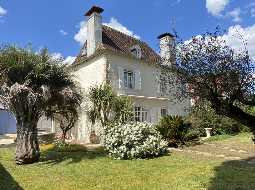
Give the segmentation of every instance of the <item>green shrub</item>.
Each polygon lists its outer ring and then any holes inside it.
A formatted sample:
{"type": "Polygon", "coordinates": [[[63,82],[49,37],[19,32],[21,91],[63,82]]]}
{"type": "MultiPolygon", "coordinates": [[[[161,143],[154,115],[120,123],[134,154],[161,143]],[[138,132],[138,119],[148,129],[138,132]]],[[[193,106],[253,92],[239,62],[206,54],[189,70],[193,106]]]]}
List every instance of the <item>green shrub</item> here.
{"type": "Polygon", "coordinates": [[[87,150],[85,146],[76,144],[71,144],[64,142],[61,140],[59,141],[57,141],[52,148],[52,150],[54,150],[58,152],[76,152],[85,151],[87,150]]]}
{"type": "Polygon", "coordinates": [[[161,155],[165,153],[167,144],[162,138],[160,134],[153,125],[145,123],[134,123],[130,124],[113,124],[104,128],[104,145],[109,155],[115,159],[127,159],[148,158],[153,157],[161,155]]]}
{"type": "Polygon", "coordinates": [[[200,130],[202,133],[202,129],[204,132],[204,128],[212,128],[212,135],[235,134],[242,132],[246,132],[250,130],[245,126],[231,119],[224,116],[217,115],[208,102],[201,102],[194,107],[188,118],[188,121],[192,124],[192,128],[200,130]]]}
{"type": "Polygon", "coordinates": [[[190,124],[184,122],[183,118],[180,116],[163,116],[160,121],[156,126],[157,129],[163,137],[168,143],[169,146],[172,146],[177,147],[181,145],[187,144],[194,141],[197,141],[199,137],[200,132],[198,130],[194,130],[192,129],[190,124]]]}

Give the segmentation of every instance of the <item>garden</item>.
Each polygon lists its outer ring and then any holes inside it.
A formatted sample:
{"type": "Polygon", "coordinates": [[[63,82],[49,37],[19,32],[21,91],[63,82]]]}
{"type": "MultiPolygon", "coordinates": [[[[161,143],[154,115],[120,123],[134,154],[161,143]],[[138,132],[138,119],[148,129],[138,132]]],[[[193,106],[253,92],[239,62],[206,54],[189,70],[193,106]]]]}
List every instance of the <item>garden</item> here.
{"type": "MultiPolygon", "coordinates": [[[[174,69],[163,66],[162,78],[171,91],[173,71],[179,82],[188,86],[180,85],[180,94],[175,95],[181,99],[185,97],[192,97],[195,103],[185,116],[164,115],[157,124],[134,121],[132,100],[127,97],[117,96],[107,81],[99,86],[92,86],[86,97],[90,103],[87,113],[92,125],[99,123],[103,131],[98,137],[104,146],[94,145],[83,145],[73,144],[66,141],[67,134],[75,125],[79,118],[79,112],[84,99],[84,95],[61,60],[55,59],[44,49],[39,53],[27,48],[18,48],[14,46],[5,46],[0,49],[0,71],[0,103],[8,110],[14,114],[17,120],[17,135],[16,144],[0,146],[0,189],[171,189],[255,189],[255,184],[254,129],[255,124],[254,101],[254,79],[251,60],[247,58],[246,52],[234,55],[232,49],[224,45],[216,32],[200,38],[195,38],[188,44],[180,44],[181,51],[177,56],[177,65],[174,69]],[[36,124],[42,115],[56,120],[63,134],[51,142],[40,144],[37,134],[36,124]],[[204,138],[206,128],[211,130],[212,137],[204,138]]],[[[96,131],[91,131],[94,136],[96,131]]]]}
{"type": "Polygon", "coordinates": [[[199,147],[189,147],[182,150],[184,151],[174,151],[161,157],[150,159],[128,160],[113,160],[107,156],[105,152],[100,148],[91,150],[83,147],[74,147],[70,150],[66,151],[54,149],[53,145],[45,145],[41,146],[42,154],[41,160],[37,163],[31,165],[19,166],[13,162],[13,158],[14,146],[0,148],[0,189],[10,190],[15,189],[60,189],[133,189],[173,189],[180,190],[187,189],[191,190],[204,189],[208,189],[212,190],[219,189],[238,189],[253,190],[255,187],[255,161],[247,158],[255,152],[255,148],[250,139],[252,134],[248,133],[243,133],[236,135],[222,135],[209,141],[199,147]],[[224,149],[228,146],[228,150],[224,149]]]}

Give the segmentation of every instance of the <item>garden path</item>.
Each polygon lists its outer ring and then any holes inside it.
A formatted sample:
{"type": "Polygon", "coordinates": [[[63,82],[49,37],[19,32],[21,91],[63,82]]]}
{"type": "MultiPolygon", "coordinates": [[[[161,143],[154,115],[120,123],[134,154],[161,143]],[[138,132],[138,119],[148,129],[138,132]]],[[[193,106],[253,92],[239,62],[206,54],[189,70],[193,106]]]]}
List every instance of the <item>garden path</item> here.
{"type": "Polygon", "coordinates": [[[218,140],[213,138],[205,141],[200,144],[194,146],[186,147],[185,147],[181,149],[170,148],[170,151],[180,152],[190,154],[215,158],[222,158],[226,160],[236,160],[247,159],[249,160],[249,162],[255,163],[255,146],[251,139],[251,135],[249,134],[241,134],[243,135],[233,136],[229,137],[223,140],[222,139],[218,140]],[[250,158],[252,159],[250,160],[248,159],[250,158]]]}

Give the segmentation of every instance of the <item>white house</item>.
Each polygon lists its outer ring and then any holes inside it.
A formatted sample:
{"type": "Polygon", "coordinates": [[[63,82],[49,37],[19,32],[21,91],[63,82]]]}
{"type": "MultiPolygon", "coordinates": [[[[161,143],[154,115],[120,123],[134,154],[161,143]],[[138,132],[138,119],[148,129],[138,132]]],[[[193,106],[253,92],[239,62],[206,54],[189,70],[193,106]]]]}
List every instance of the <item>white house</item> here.
{"type": "MultiPolygon", "coordinates": [[[[177,102],[164,93],[164,89],[159,80],[160,69],[159,64],[174,64],[173,49],[175,37],[169,33],[164,33],[158,37],[160,44],[160,55],[157,53],[144,42],[107,26],[102,25],[102,18],[101,14],[104,10],[102,8],[93,6],[85,15],[87,16],[87,39],[76,60],[70,67],[71,71],[82,88],[85,93],[91,86],[101,84],[106,81],[109,81],[116,93],[120,96],[127,96],[131,97],[134,104],[135,120],[142,122],[149,122],[154,123],[158,122],[161,116],[166,114],[181,115],[185,114],[185,108],[190,107],[190,101],[177,102]]],[[[78,140],[85,142],[89,142],[89,136],[91,128],[91,124],[88,120],[86,112],[86,106],[84,106],[79,121],[75,130],[75,135],[78,140]]]]}

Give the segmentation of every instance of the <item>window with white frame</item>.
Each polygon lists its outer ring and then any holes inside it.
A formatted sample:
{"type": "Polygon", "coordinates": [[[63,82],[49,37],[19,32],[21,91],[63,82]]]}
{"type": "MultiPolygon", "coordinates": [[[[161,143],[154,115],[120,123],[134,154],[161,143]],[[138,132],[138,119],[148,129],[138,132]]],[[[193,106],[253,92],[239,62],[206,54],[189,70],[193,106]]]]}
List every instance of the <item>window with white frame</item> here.
{"type": "Polygon", "coordinates": [[[134,118],[136,122],[144,122],[148,121],[148,110],[142,107],[138,106],[136,106],[134,111],[135,111],[134,118]]]}
{"type": "Polygon", "coordinates": [[[124,69],[124,84],[125,88],[132,89],[136,88],[135,87],[135,73],[132,71],[124,69]]]}
{"type": "Polygon", "coordinates": [[[161,107],[161,117],[167,116],[168,112],[167,113],[167,108],[163,107],[162,109],[161,107]]]}

